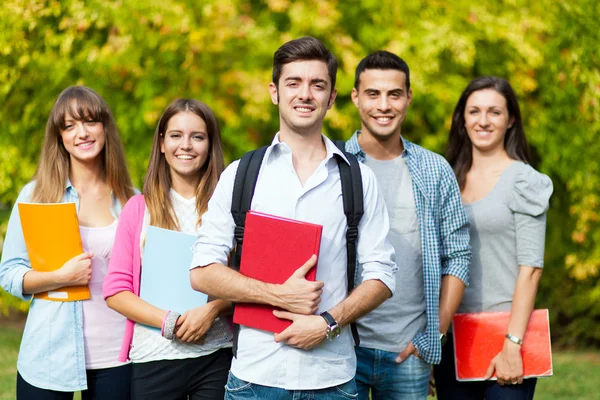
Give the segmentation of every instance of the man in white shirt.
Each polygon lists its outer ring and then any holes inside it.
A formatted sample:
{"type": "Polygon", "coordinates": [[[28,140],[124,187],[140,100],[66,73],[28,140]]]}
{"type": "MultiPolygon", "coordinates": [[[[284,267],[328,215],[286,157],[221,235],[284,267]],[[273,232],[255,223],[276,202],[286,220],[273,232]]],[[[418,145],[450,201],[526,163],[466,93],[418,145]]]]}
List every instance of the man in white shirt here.
{"type": "Polygon", "coordinates": [[[340,177],[335,154],[340,155],[347,163],[347,158],[321,131],[324,117],[336,98],[335,84],[337,65],[335,58],[320,41],[309,36],[287,42],[274,54],[273,81],[268,85],[272,100],[279,108],[280,130],[265,153],[250,209],[322,225],[323,229],[317,271],[317,282],[307,281],[304,276],[317,260],[314,256],[282,285],[267,284],[244,276],[227,266],[227,258],[233,246],[235,224],[231,214],[232,190],[238,162],[232,163],[223,173],[208,206],[194,249],[191,278],[193,288],[213,296],[233,301],[268,304],[288,310],[275,313],[278,317],[292,320],[292,325],[278,335],[242,326],[239,335],[237,351],[226,388],[226,399],[251,398],[297,398],[305,394],[317,399],[353,398],[356,394],[355,376],[356,360],[349,324],[379,305],[393,294],[395,286],[395,272],[394,251],[387,237],[389,226],[387,211],[373,174],[368,168],[361,166],[364,206],[364,214],[360,223],[357,247],[357,261],[361,268],[360,284],[348,295],[347,290],[346,227],[340,177]],[[326,335],[336,323],[342,328],[340,336],[326,335]]]}

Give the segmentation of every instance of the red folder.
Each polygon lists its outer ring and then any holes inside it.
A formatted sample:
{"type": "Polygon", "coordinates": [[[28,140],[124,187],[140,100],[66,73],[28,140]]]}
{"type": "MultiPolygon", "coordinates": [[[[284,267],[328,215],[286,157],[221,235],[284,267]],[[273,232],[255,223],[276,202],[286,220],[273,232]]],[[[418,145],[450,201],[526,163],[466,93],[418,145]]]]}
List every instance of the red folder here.
{"type": "MultiPolygon", "coordinates": [[[[481,312],[479,313],[456,314],[453,319],[453,336],[455,355],[456,379],[460,381],[474,381],[483,380],[492,359],[502,350],[510,316],[510,312],[481,312]]],[[[524,377],[532,377],[553,376],[548,309],[533,310],[523,340],[521,351],[523,362],[524,377]]]]}
{"type": "MultiPolygon", "coordinates": [[[[267,283],[282,284],[314,254],[318,257],[323,226],[252,211],[249,211],[246,216],[240,271],[244,275],[267,283]]],[[[237,303],[234,310],[233,321],[238,324],[275,333],[279,333],[291,325],[291,321],[277,318],[273,314],[275,307],[261,304],[237,303]]],[[[316,266],[306,274],[306,279],[314,282],[316,275],[316,266]]]]}

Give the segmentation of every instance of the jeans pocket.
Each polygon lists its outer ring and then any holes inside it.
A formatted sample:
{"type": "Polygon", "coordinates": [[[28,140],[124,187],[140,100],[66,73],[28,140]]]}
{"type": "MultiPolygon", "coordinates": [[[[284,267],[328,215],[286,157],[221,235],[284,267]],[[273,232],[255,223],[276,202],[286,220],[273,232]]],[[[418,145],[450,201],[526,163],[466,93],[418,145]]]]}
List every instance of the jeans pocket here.
{"type": "Polygon", "coordinates": [[[236,377],[230,371],[228,378],[225,388],[227,392],[233,393],[237,393],[251,388],[253,384],[249,382],[240,379],[236,377]]]}
{"type": "Polygon", "coordinates": [[[335,392],[339,394],[345,398],[350,399],[354,399],[358,398],[358,395],[356,383],[354,379],[351,380],[343,384],[336,386],[335,387],[335,392]]]}

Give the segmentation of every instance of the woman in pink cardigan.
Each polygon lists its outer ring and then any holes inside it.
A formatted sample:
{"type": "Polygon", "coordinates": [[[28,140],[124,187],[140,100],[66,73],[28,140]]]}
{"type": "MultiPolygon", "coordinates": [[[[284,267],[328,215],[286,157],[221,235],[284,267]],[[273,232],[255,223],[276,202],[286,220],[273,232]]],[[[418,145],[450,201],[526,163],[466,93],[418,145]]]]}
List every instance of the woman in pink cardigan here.
{"type": "Polygon", "coordinates": [[[231,302],[216,300],[181,314],[157,308],[139,297],[141,269],[144,263],[142,258],[146,232],[150,225],[195,235],[224,165],[219,129],[213,113],[204,103],[193,99],[178,99],[169,105],[161,117],[155,132],[153,146],[142,195],[134,196],[125,206],[121,214],[108,273],[104,281],[103,292],[107,305],[128,318],[119,360],[132,359],[133,366],[131,391],[133,399],[193,398],[222,398],[232,357],[231,348],[232,332],[228,322],[223,316],[231,311],[231,302]],[[161,328],[160,332],[149,327],[161,328]]]}

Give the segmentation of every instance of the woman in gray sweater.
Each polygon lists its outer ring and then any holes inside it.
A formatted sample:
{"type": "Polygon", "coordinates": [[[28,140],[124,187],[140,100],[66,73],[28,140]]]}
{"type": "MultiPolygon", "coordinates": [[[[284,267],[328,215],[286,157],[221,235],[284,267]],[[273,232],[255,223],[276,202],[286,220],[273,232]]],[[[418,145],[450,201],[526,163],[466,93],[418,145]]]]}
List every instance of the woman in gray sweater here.
{"type": "Polygon", "coordinates": [[[454,111],[447,155],[459,183],[464,206],[471,225],[470,233],[473,255],[470,273],[470,285],[466,290],[458,312],[465,313],[487,311],[510,311],[510,318],[503,347],[490,363],[488,378],[495,372],[498,381],[468,382],[457,382],[455,378],[453,349],[451,344],[444,346],[441,364],[434,369],[439,399],[533,399],[536,379],[524,379],[520,347],[534,304],[543,265],[546,215],[552,190],[551,180],[528,165],[530,159],[517,98],[508,81],[494,77],[481,77],[472,81],[462,94],[454,111]]]}

